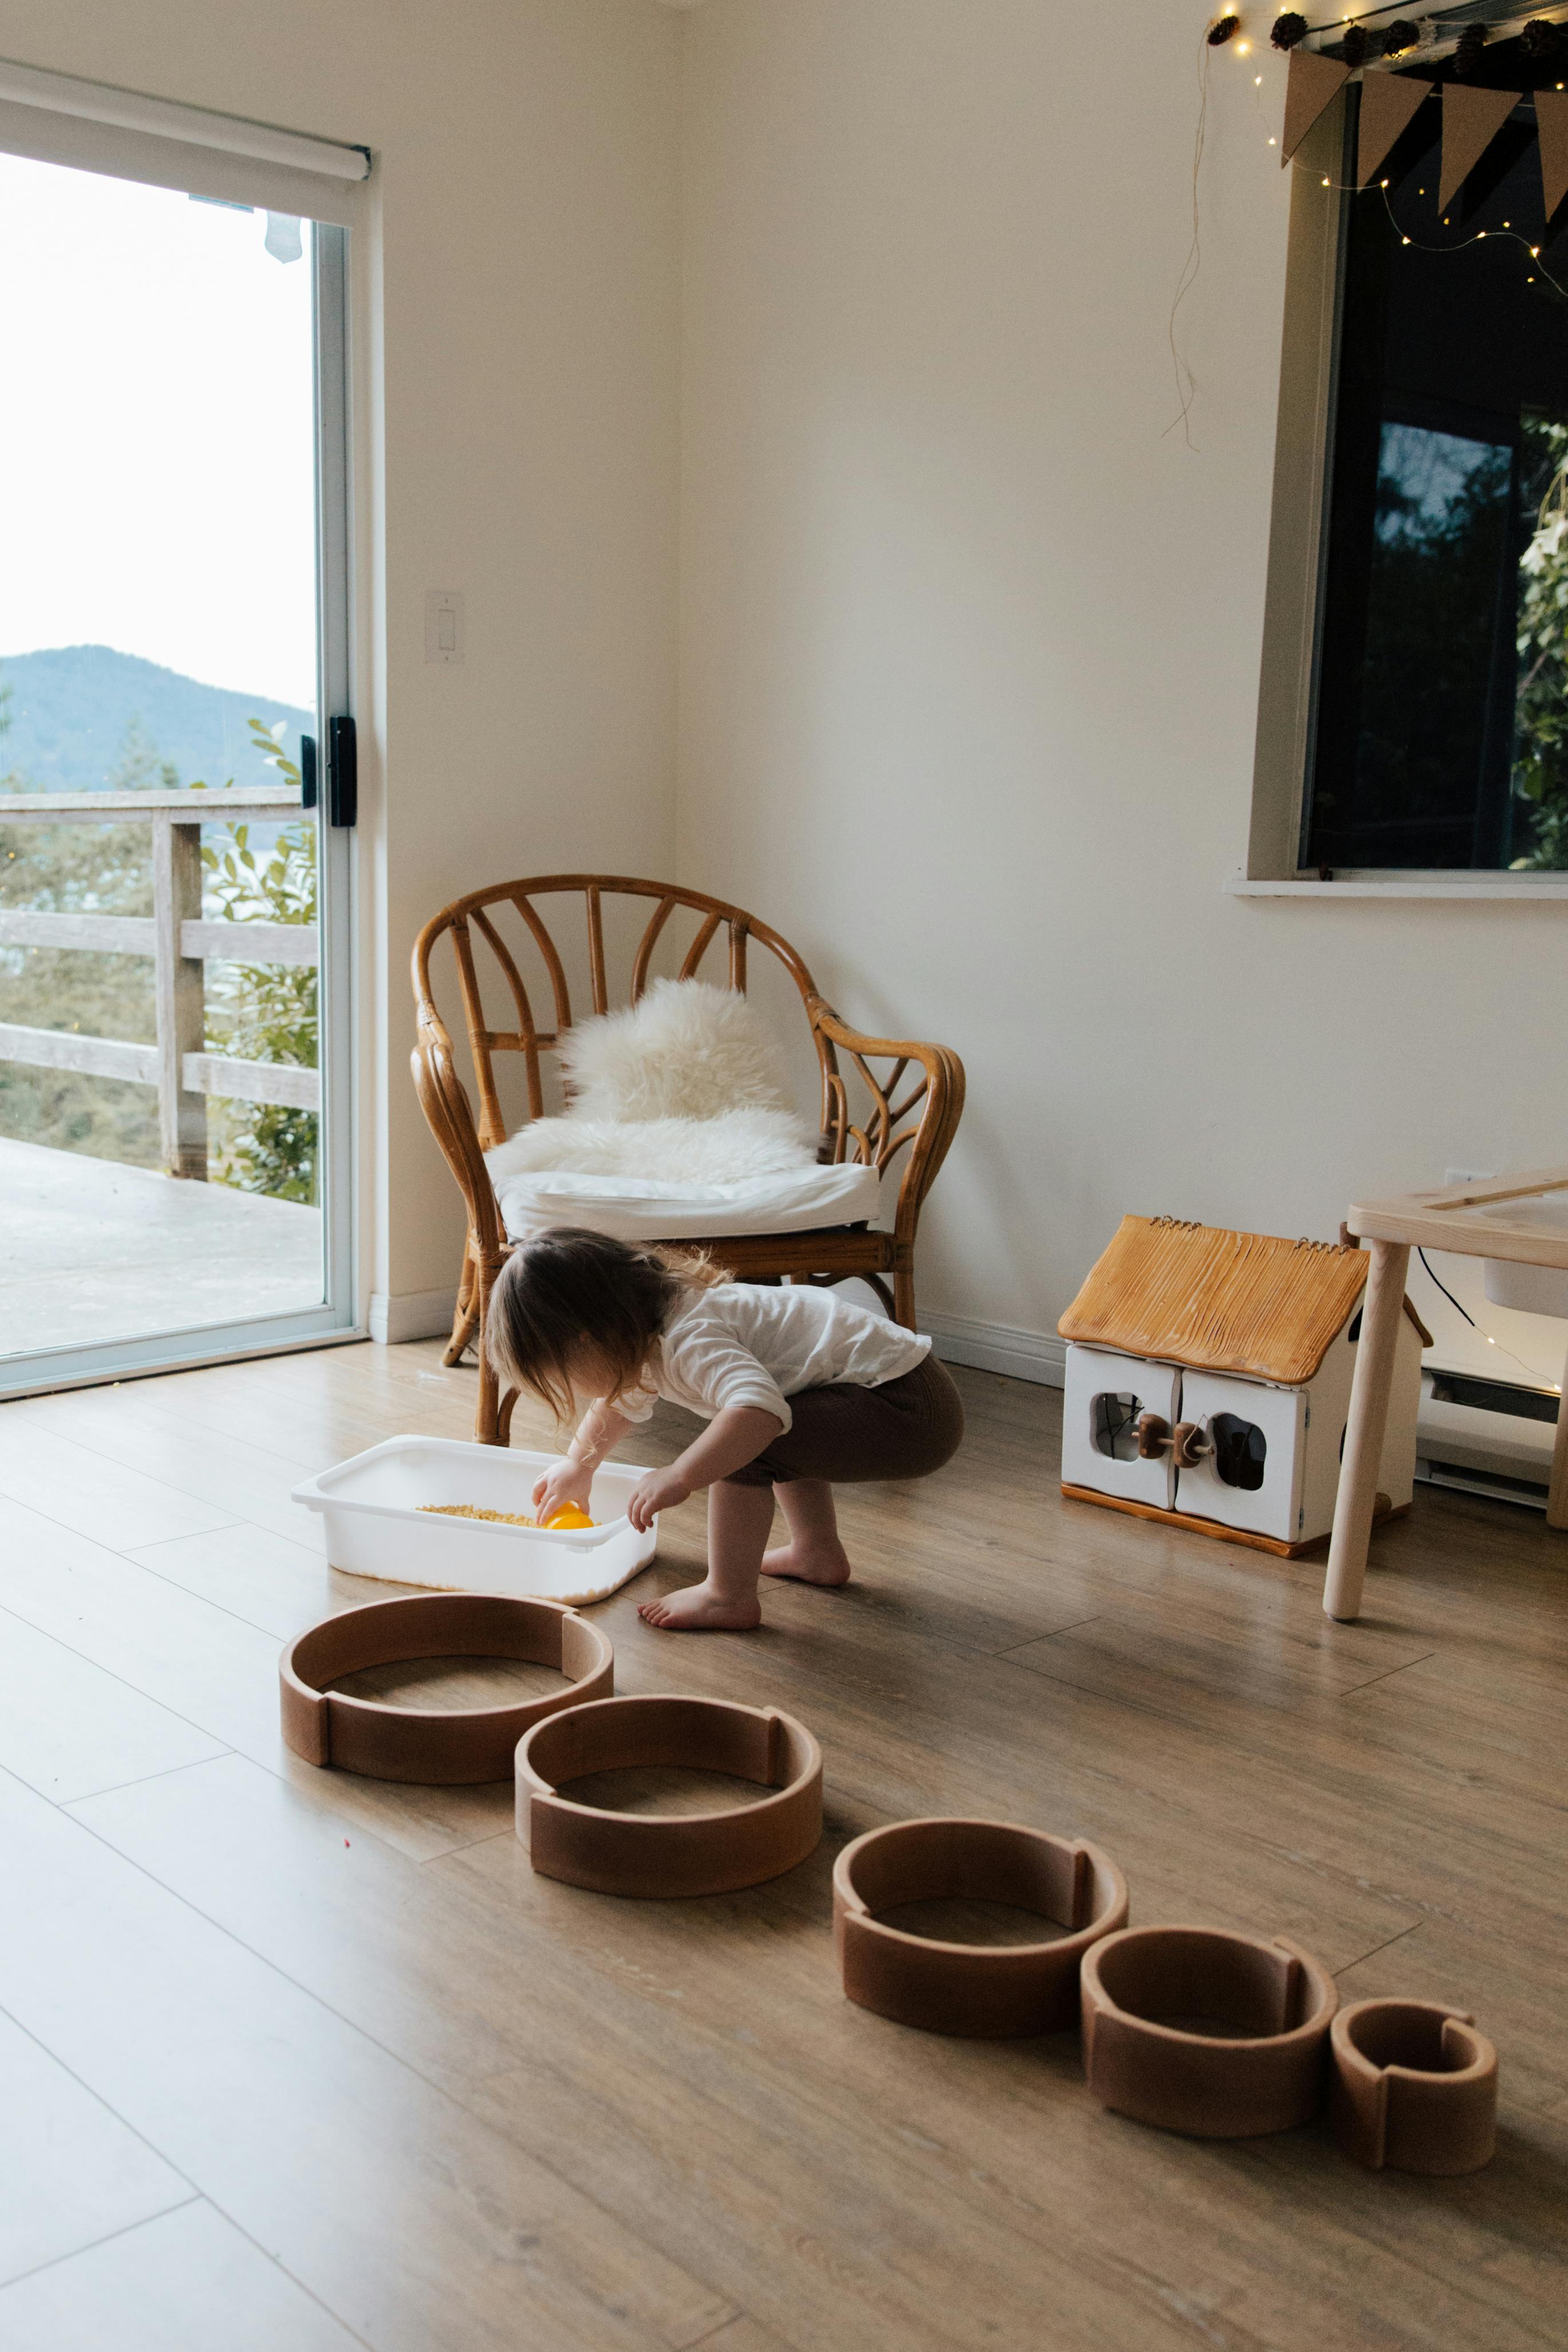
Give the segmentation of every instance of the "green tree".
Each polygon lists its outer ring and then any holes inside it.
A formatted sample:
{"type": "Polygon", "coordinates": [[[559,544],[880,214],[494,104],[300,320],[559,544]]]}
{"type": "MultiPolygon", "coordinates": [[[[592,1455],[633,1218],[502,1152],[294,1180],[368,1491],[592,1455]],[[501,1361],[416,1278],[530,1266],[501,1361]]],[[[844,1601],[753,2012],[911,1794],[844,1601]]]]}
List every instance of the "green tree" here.
{"type": "Polygon", "coordinates": [[[132,713],[126,727],[116,765],[105,779],[108,790],[120,793],[147,790],[179,790],[181,780],[176,763],[162,759],[154,743],[146,733],[139,713],[132,713]]]}
{"type": "MultiPolygon", "coordinates": [[[[147,828],[143,825],[4,824],[4,794],[31,790],[26,775],[14,768],[0,776],[0,908],[143,916],[153,913],[147,828]]],[[[150,1043],[155,1027],[152,960],[70,950],[0,947],[0,1021],[150,1043]]],[[[156,1098],[152,1090],[135,1084],[0,1061],[0,1133],[48,1147],[151,1168],[161,1164],[156,1098]]],[[[0,740],[9,727],[11,687],[0,683],[0,740]]]]}
{"type": "MultiPolygon", "coordinates": [[[[221,1052],[237,1057],[311,1068],[318,1066],[318,973],[312,965],[223,963],[208,964],[206,1026],[209,1039],[221,1052]]],[[[203,902],[222,919],[313,926],[319,910],[315,825],[303,822],[281,826],[271,847],[253,845],[251,825],[237,823],[217,830],[202,849],[206,878],[203,902]]],[[[318,1198],[319,1121],[314,1112],[215,1097],[209,1103],[210,1169],[216,1181],[278,1198],[310,1202],[318,1198]]],[[[270,730],[251,719],[252,746],[288,784],[300,785],[300,771],[281,751],[286,721],[270,730]]]]}
{"type": "MultiPolygon", "coordinates": [[[[4,792],[26,792],[29,779],[15,771],[0,775],[0,908],[149,916],[153,911],[148,829],[144,824],[4,824],[4,792]]],[[[72,950],[0,948],[0,1021],[150,1043],[155,1033],[152,959],[72,950]]],[[[0,1061],[0,1134],[152,1169],[161,1165],[156,1097],[152,1089],[124,1082],[0,1061]]],[[[317,905],[314,827],[307,823],[279,826],[213,825],[204,845],[204,911],[235,922],[313,923],[317,905]]],[[[317,1058],[317,974],[312,967],[246,963],[237,960],[207,966],[206,1041],[219,1053],[313,1068],[317,1058]]],[[[318,1121],[310,1113],[211,1097],[208,1105],[212,1177],[239,1188],[306,1202],[317,1197],[318,1121]]],[[[120,792],[178,788],[179,775],[133,717],[109,783],[120,792]]],[[[281,751],[285,728],[251,720],[252,749],[286,782],[298,786],[299,771],[281,751]]],[[[9,722],[9,689],[0,682],[0,741],[9,722]]]]}
{"type": "Polygon", "coordinates": [[[1513,787],[1532,837],[1527,852],[1511,862],[1515,870],[1568,870],[1568,425],[1526,419],[1526,448],[1538,481],[1542,471],[1551,474],[1535,530],[1521,562],[1517,623],[1518,676],[1513,787]]]}

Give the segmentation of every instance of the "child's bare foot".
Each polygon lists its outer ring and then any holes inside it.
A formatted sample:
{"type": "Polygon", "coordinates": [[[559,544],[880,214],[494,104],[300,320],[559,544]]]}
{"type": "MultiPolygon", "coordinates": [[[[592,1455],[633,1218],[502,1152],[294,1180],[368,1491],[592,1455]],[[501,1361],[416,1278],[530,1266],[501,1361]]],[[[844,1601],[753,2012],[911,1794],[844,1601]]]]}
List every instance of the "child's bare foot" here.
{"type": "Polygon", "coordinates": [[[762,1564],[762,1572],[775,1577],[830,1588],[840,1588],[851,1579],[850,1563],[842,1545],[833,1540],[795,1541],[765,1552],[762,1564]]]}
{"type": "Polygon", "coordinates": [[[762,1612],[755,1595],[738,1599],[722,1597],[707,1582],[682,1589],[660,1599],[639,1605],[638,1615],[646,1623],[661,1630],[752,1630],[760,1624],[762,1612]]]}

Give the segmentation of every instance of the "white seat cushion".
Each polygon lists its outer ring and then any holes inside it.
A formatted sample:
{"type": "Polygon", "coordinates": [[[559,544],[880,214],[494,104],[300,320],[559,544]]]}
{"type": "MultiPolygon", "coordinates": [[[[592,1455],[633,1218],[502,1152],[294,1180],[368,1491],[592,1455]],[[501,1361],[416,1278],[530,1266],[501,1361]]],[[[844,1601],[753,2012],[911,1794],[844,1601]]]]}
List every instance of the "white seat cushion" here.
{"type": "Polygon", "coordinates": [[[582,1226],[627,1242],[806,1231],[876,1221],[881,1185],[877,1171],[858,1165],[811,1165],[726,1181],[691,1182],[542,1169],[502,1176],[496,1188],[505,1228],[513,1240],[526,1240],[558,1226],[582,1226]]]}

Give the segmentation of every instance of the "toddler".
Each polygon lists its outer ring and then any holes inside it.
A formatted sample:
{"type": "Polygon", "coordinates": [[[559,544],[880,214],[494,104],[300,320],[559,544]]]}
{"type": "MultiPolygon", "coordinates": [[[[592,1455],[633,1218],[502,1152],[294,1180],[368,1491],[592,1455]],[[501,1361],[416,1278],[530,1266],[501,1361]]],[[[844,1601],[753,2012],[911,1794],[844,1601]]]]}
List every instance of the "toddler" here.
{"type": "Polygon", "coordinates": [[[761,1573],[835,1588],[847,1582],[851,1569],[837,1533],[833,1483],[906,1479],[936,1471],[954,1454],[964,1429],[961,1399],[930,1342],[822,1287],[739,1284],[697,1254],[628,1244],[585,1230],[559,1229],[517,1246],[503,1265],[490,1297],[484,1344],[500,1380],[538,1396],[563,1420],[590,1398],[568,1452],[533,1489],[541,1519],[568,1501],[586,1510],[593,1473],[629,1426],[647,1420],[660,1397],[700,1415],[709,1425],[669,1468],[649,1473],[632,1493],[627,1515],[638,1529],[700,1487],[709,1489],[709,1567],[705,1581],[640,1607],[643,1620],[664,1630],[749,1629],[759,1624],[761,1573]],[[765,1551],[776,1498],[787,1524],[788,1543],[765,1551]]]}

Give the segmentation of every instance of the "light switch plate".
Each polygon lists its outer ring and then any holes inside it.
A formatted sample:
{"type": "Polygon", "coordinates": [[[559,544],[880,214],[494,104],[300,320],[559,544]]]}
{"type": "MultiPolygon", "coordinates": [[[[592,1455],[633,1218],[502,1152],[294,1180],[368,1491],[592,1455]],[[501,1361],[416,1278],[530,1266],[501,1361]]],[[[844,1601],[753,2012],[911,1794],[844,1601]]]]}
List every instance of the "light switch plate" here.
{"type": "Polygon", "coordinates": [[[427,663],[461,664],[465,656],[466,627],[463,593],[431,590],[426,593],[426,659],[427,663]]]}

